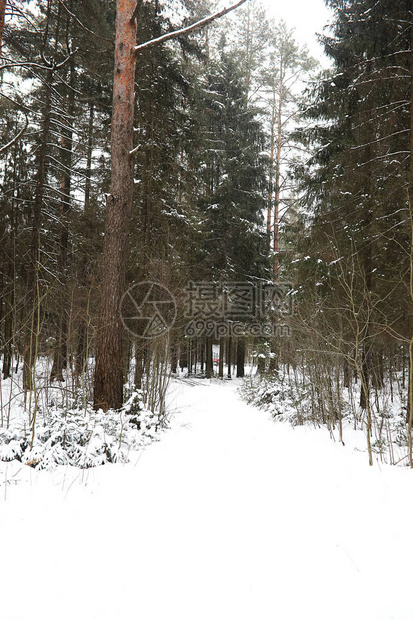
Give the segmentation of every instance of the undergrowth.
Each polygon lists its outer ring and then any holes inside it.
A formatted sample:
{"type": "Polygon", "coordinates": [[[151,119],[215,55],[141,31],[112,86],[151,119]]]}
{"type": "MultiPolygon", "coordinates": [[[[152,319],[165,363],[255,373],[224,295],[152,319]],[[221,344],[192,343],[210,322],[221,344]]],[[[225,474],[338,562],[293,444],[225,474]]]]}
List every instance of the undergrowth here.
{"type": "Polygon", "coordinates": [[[32,438],[32,425],[28,415],[24,413],[12,419],[8,428],[0,428],[0,460],[5,461],[17,460],[27,465],[40,469],[53,469],[60,465],[70,465],[84,469],[108,463],[128,463],[130,452],[144,447],[158,438],[162,426],[159,416],[145,409],[142,403],[142,396],[140,392],[133,392],[122,409],[118,411],[94,411],[91,406],[84,406],[80,399],[73,398],[69,407],[54,405],[38,411],[34,434],[32,438]]]}

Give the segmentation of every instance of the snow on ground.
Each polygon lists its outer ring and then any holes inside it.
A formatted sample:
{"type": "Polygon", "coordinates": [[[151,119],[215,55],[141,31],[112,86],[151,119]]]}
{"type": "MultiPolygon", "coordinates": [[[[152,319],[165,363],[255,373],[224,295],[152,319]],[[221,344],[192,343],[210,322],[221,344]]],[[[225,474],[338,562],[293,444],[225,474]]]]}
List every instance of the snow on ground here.
{"type": "Polygon", "coordinates": [[[175,381],[169,398],[175,411],[169,432],[126,465],[108,465],[84,471],[63,467],[54,472],[37,471],[14,463],[0,463],[0,620],[135,620],[270,620],[412,620],[413,614],[411,587],[413,488],[413,473],[407,469],[384,466],[369,468],[365,456],[331,441],[327,431],[272,422],[268,415],[242,402],[236,391],[238,382],[175,381]]]}

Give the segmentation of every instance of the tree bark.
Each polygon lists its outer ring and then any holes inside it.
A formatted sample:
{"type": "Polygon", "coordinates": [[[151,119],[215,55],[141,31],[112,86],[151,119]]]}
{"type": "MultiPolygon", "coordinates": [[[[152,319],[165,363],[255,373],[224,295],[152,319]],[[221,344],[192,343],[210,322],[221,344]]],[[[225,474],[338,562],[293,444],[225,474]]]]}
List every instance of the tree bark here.
{"type": "MultiPolygon", "coordinates": [[[[410,27],[410,129],[409,146],[410,153],[408,195],[410,224],[410,280],[409,285],[410,301],[413,306],[413,23],[410,27]]],[[[413,422],[413,333],[411,332],[408,349],[409,359],[407,407],[408,438],[409,446],[409,462],[411,468],[413,468],[413,440],[412,436],[413,422]]]]}
{"type": "MultiPolygon", "coordinates": [[[[85,296],[88,283],[88,273],[90,266],[90,259],[85,253],[81,258],[79,267],[78,280],[82,294],[80,304],[81,315],[78,323],[77,334],[78,333],[75,366],[75,373],[78,377],[85,371],[87,364],[86,356],[88,345],[87,339],[88,315],[88,308],[87,295],[85,296]]],[[[89,108],[87,154],[84,196],[84,212],[86,223],[90,226],[94,224],[94,214],[91,207],[91,189],[92,167],[93,143],[94,109],[94,103],[90,101],[89,108]]]]}
{"type": "Polygon", "coordinates": [[[110,408],[119,409],[123,403],[122,326],[119,313],[120,304],[124,290],[126,255],[128,236],[128,228],[133,196],[133,161],[130,152],[133,146],[134,92],[136,57],[135,51],[137,27],[136,20],[132,18],[137,0],[117,0],[115,48],[115,64],[113,88],[113,105],[111,131],[111,184],[106,206],[105,237],[102,264],[101,306],[96,346],[96,357],[94,381],[94,407],[106,410],[110,408]]]}
{"type": "Polygon", "coordinates": [[[178,347],[175,340],[173,340],[170,348],[171,358],[171,371],[172,375],[177,373],[179,357],[178,351],[178,347]]]}
{"type": "Polygon", "coordinates": [[[345,357],[343,361],[343,387],[348,388],[350,387],[350,369],[348,359],[345,357]]]}
{"type": "MultiPolygon", "coordinates": [[[[61,156],[62,166],[61,189],[58,268],[61,283],[59,320],[58,331],[58,341],[54,350],[53,361],[50,379],[51,383],[55,379],[60,382],[64,381],[63,371],[67,366],[68,315],[69,301],[67,286],[67,269],[69,245],[69,225],[68,216],[71,210],[72,162],[73,138],[73,125],[75,110],[75,69],[73,56],[70,60],[70,79],[68,99],[68,109],[67,128],[62,129],[63,133],[61,137],[61,156]]],[[[67,28],[67,36],[69,31],[69,22],[67,28]]]]}
{"type": "Polygon", "coordinates": [[[200,372],[202,373],[204,372],[205,360],[205,346],[204,342],[201,341],[200,346],[200,372]]]}
{"type": "Polygon", "coordinates": [[[231,379],[231,368],[232,360],[231,356],[232,348],[232,338],[233,337],[229,336],[227,342],[227,375],[228,379],[231,379]]]}
{"type": "Polygon", "coordinates": [[[284,70],[283,57],[281,54],[280,63],[280,76],[278,110],[277,133],[276,155],[275,168],[275,186],[274,219],[274,236],[273,240],[274,260],[274,282],[278,282],[279,274],[279,213],[281,189],[281,163],[282,141],[282,114],[284,99],[284,70]]]}
{"type": "Polygon", "coordinates": [[[39,304],[38,277],[42,212],[47,170],[47,158],[49,142],[51,115],[51,93],[54,75],[52,71],[48,71],[45,86],[45,94],[41,143],[38,153],[35,196],[33,201],[32,228],[30,255],[30,259],[27,270],[27,294],[29,313],[25,318],[26,326],[26,334],[24,338],[24,344],[23,387],[26,392],[32,389],[32,370],[35,363],[35,340],[38,327],[38,308],[39,304]]]}
{"type": "Polygon", "coordinates": [[[245,375],[245,338],[239,338],[237,344],[237,377],[242,379],[245,375]]]}
{"type": "Polygon", "coordinates": [[[213,365],[212,344],[212,340],[209,336],[206,340],[206,378],[208,379],[212,378],[213,374],[213,365]]]}
{"type": "Polygon", "coordinates": [[[182,371],[186,368],[188,368],[188,346],[187,341],[184,341],[180,348],[180,367],[182,371]]]}
{"type": "Polygon", "coordinates": [[[5,273],[8,284],[6,293],[4,299],[5,306],[4,329],[3,366],[2,368],[3,379],[7,379],[11,376],[12,368],[13,354],[12,345],[14,341],[14,315],[15,309],[14,288],[14,284],[16,277],[16,269],[15,252],[17,232],[16,213],[19,207],[20,191],[19,167],[17,162],[19,147],[16,142],[14,146],[13,169],[13,195],[10,205],[10,225],[10,246],[12,249],[9,255],[3,258],[5,265],[5,273]]]}
{"type": "Polygon", "coordinates": [[[219,378],[223,378],[224,376],[224,362],[225,344],[225,340],[222,336],[220,339],[219,348],[219,378]]]}
{"type": "Polygon", "coordinates": [[[135,345],[135,364],[134,381],[134,385],[136,389],[142,389],[142,381],[144,370],[144,346],[141,341],[137,341],[135,345]]]}
{"type": "Polygon", "coordinates": [[[270,251],[272,248],[272,242],[271,242],[273,206],[274,198],[274,173],[275,165],[274,167],[275,153],[275,135],[276,113],[276,95],[275,76],[273,79],[273,85],[271,115],[270,151],[269,168],[269,190],[268,195],[267,218],[267,232],[270,251]]]}
{"type": "Polygon", "coordinates": [[[192,375],[193,357],[193,342],[191,339],[188,343],[188,377],[192,375]]]}
{"type": "Polygon", "coordinates": [[[7,0],[0,0],[0,59],[2,55],[2,46],[3,34],[5,22],[5,12],[7,0]]]}

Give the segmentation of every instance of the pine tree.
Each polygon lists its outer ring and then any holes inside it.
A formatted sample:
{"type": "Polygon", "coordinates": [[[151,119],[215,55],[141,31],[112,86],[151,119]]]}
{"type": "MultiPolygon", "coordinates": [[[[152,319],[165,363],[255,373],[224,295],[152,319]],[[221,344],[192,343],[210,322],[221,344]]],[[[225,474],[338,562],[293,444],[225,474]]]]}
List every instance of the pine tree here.
{"type": "Polygon", "coordinates": [[[288,177],[293,163],[297,158],[297,143],[294,139],[294,131],[300,120],[300,109],[303,104],[303,98],[298,87],[305,79],[309,79],[317,64],[309,55],[306,47],[300,48],[294,37],[293,32],[287,28],[285,22],[281,21],[278,25],[272,24],[268,60],[262,72],[263,90],[269,121],[269,150],[270,156],[267,219],[267,233],[272,245],[272,250],[274,255],[273,272],[274,281],[278,281],[279,273],[279,229],[280,211],[283,205],[282,198],[288,200],[290,191],[287,185],[288,177]]]}
{"type": "Polygon", "coordinates": [[[135,13],[136,4],[134,0],[117,3],[115,55],[115,67],[113,87],[113,101],[111,135],[111,186],[108,198],[105,228],[105,241],[102,262],[102,297],[96,347],[96,360],[94,380],[94,407],[106,409],[111,408],[121,408],[123,401],[122,327],[119,311],[121,301],[124,291],[128,225],[133,197],[133,160],[131,152],[133,148],[133,132],[135,69],[136,55],[135,50],[137,25],[135,13]]]}

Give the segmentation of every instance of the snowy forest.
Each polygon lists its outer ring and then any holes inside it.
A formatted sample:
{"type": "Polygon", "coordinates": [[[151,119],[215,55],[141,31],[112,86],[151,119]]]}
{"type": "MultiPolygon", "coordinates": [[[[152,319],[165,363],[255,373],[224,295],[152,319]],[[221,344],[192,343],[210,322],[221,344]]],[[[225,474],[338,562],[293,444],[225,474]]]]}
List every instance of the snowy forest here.
{"type": "MultiPolygon", "coordinates": [[[[235,10],[215,17],[213,1],[129,2],[134,19],[115,25],[115,1],[1,2],[1,230],[0,313],[2,359],[1,426],[3,457],[40,465],[42,448],[36,427],[38,414],[64,416],[67,410],[115,412],[127,406],[151,413],[158,426],[167,415],[165,399],[170,377],[179,374],[243,378],[246,366],[257,371],[245,387],[246,398],[279,414],[279,391],[295,403],[295,421],[327,425],[343,434],[343,419],[364,430],[370,465],[375,453],[387,462],[412,465],[413,338],[412,333],[413,267],[411,197],[413,182],[410,129],[413,122],[410,5],[405,2],[329,2],[334,20],[322,40],[331,66],[324,72],[284,22],[275,22],[255,0],[239,3],[235,10]],[[130,319],[145,296],[153,295],[154,309],[165,293],[171,303],[149,336],[142,321],[130,319]],[[121,55],[126,40],[134,58],[121,55]],[[12,423],[18,405],[17,427],[23,423],[23,433],[12,423]],[[139,288],[139,283],[154,283],[152,290],[139,288]]],[[[48,424],[48,441],[56,430],[48,424]]]]}
{"type": "Polygon", "coordinates": [[[132,620],[275,620],[412,620],[411,563],[413,544],[404,520],[412,513],[413,423],[413,8],[411,0],[325,0],[331,20],[317,36],[325,56],[316,59],[287,22],[261,0],[0,0],[0,620],[132,620]]]}
{"type": "MultiPolygon", "coordinates": [[[[333,19],[328,32],[321,37],[330,65],[324,72],[286,24],[269,17],[259,1],[237,2],[234,10],[218,11],[211,1],[141,2],[49,1],[1,3],[1,181],[0,312],[2,362],[1,453],[3,460],[16,458],[34,466],[93,459],[77,446],[99,415],[117,427],[119,410],[127,413],[138,427],[159,428],[168,416],[165,399],[171,376],[248,377],[242,390],[249,401],[283,417],[282,399],[289,399],[294,423],[318,423],[343,435],[343,424],[364,430],[368,459],[412,466],[413,339],[412,324],[413,279],[411,126],[413,122],[412,14],[409,2],[329,1],[333,19]],[[77,419],[73,455],[61,447],[68,410],[77,419]],[[146,306],[151,325],[140,317],[146,306]]],[[[122,457],[106,446],[97,455],[98,462],[122,457]]]]}

